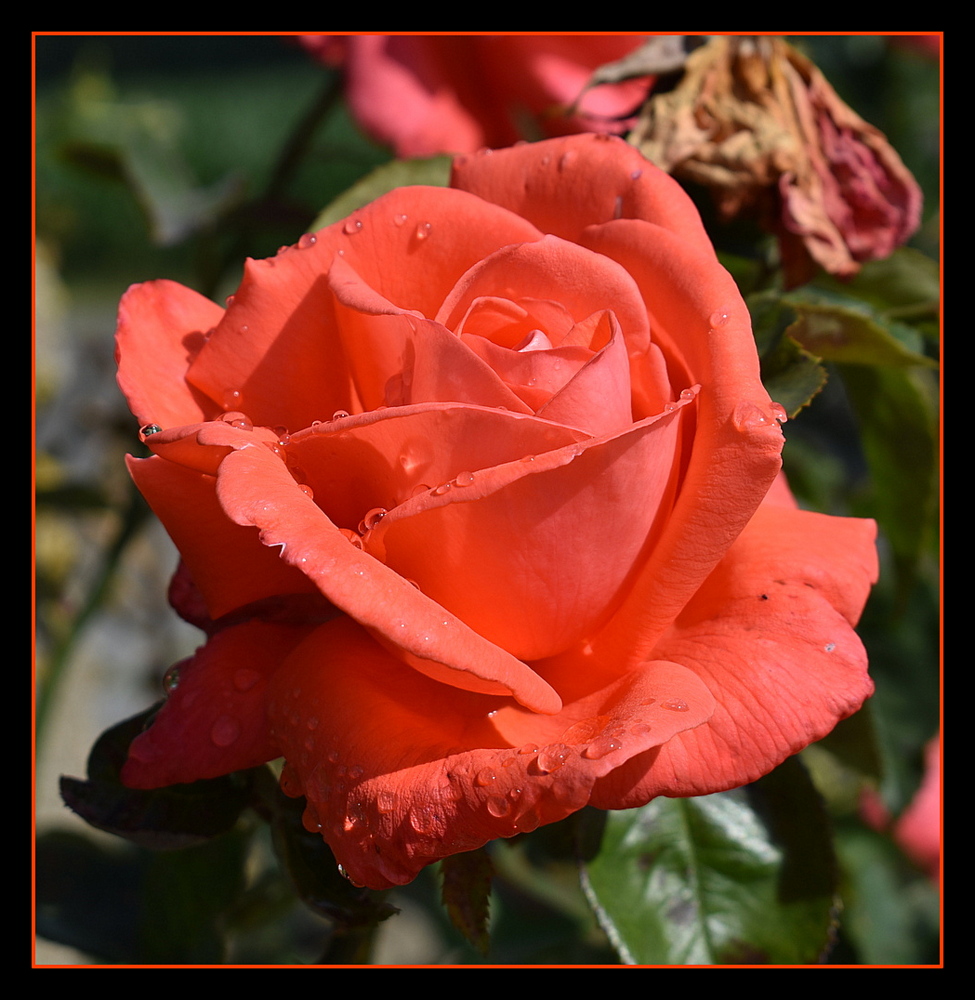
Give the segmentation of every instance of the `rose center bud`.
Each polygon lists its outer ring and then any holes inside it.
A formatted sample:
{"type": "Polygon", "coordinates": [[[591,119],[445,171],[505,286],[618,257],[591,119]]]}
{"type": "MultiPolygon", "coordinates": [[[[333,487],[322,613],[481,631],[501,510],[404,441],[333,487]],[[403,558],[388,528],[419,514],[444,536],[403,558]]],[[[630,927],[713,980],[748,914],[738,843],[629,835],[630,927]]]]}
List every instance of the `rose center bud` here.
{"type": "Polygon", "coordinates": [[[533,329],[514,349],[520,352],[527,352],[552,349],[553,344],[542,330],[538,329],[533,329]]]}

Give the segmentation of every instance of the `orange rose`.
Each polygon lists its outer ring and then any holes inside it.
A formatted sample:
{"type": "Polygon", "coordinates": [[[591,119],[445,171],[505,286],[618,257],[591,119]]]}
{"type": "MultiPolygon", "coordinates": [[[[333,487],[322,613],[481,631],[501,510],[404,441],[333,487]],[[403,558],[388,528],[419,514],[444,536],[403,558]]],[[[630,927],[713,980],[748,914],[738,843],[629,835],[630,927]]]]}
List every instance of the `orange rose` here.
{"type": "Polygon", "coordinates": [[[171,595],[178,610],[209,632],[206,644],[171,677],[169,697],[150,728],[134,741],[123,778],[142,788],[211,777],[284,756],[283,789],[307,798],[306,826],[321,833],[352,880],[377,889],[407,882],[434,860],[561,819],[581,807],[626,808],[656,797],[704,794],[749,782],[828,731],[871,693],[864,652],[852,629],[875,575],[874,524],[799,511],[779,479],[782,410],[763,391],[746,307],[681,188],[621,140],[584,135],[458,158],[450,188],[400,188],[268,260],[248,261],[240,288],[225,309],[168,280],[134,286],[122,300],[118,333],[119,381],[154,456],[129,462],[133,477],[183,554],[171,595]]]}

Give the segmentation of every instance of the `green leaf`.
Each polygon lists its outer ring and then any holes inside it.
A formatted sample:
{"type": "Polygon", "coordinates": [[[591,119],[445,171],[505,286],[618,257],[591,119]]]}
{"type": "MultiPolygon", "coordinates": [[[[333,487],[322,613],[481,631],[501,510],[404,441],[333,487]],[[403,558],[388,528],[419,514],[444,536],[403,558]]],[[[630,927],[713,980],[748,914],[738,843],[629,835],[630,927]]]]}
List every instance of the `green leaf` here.
{"type": "Polygon", "coordinates": [[[452,158],[448,156],[439,156],[434,158],[402,161],[395,160],[377,168],[330,203],[309,227],[310,231],[316,231],[343,219],[358,209],[396,188],[413,185],[448,186],[450,178],[452,158]]]}
{"type": "Polygon", "coordinates": [[[936,388],[929,372],[899,368],[880,368],[852,365],[841,368],[841,375],[859,424],[862,446],[871,474],[869,512],[877,519],[889,542],[905,587],[910,583],[924,546],[936,534],[938,459],[936,412],[936,388]]]}
{"type": "Polygon", "coordinates": [[[494,873],[491,857],[483,850],[450,855],[441,862],[442,901],[453,924],[478,951],[486,955],[490,945],[489,927],[491,885],[494,873]]]}
{"type": "Polygon", "coordinates": [[[818,358],[849,364],[935,367],[936,363],[922,353],[923,343],[919,334],[911,327],[877,311],[864,301],[850,296],[807,287],[784,295],[781,300],[795,311],[797,319],[788,329],[788,334],[807,351],[818,358]]]}
{"type": "Polygon", "coordinates": [[[92,826],[153,849],[177,849],[204,842],[233,828],[250,799],[252,772],[242,772],[224,777],[150,790],[130,789],[122,784],[119,776],[132,739],[141,732],[159,706],[106,730],[96,742],[88,759],[88,781],[62,776],[60,783],[61,795],[67,805],[92,826]]]}
{"type": "Polygon", "coordinates": [[[828,947],[834,930],[836,873],[828,823],[822,804],[801,764],[793,757],[770,775],[745,788],[698,798],[680,799],[657,798],[640,809],[610,813],[601,855],[582,868],[584,886],[603,927],[627,964],[666,965],[709,964],[803,964],[817,961],[828,947]]]}
{"type": "Polygon", "coordinates": [[[784,332],[795,319],[795,314],[775,292],[762,292],[749,296],[747,301],[751,315],[754,334],[760,355],[762,381],[771,398],[783,406],[791,419],[804,407],[821,391],[827,380],[827,372],[817,359],[784,332]]]}

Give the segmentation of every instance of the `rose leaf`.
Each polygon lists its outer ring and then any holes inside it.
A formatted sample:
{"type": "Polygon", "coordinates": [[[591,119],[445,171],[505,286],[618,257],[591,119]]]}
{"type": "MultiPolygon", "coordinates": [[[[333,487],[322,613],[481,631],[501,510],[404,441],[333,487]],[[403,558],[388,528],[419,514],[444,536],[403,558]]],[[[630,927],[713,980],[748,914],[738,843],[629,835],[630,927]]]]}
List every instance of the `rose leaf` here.
{"type": "Polygon", "coordinates": [[[717,964],[803,964],[817,961],[830,944],[835,923],[834,900],[837,878],[827,820],[822,804],[802,765],[793,757],[771,774],[747,787],[687,800],[658,797],[640,809],[610,813],[601,855],[582,867],[583,887],[603,927],[626,964],[712,965],[717,964]]]}

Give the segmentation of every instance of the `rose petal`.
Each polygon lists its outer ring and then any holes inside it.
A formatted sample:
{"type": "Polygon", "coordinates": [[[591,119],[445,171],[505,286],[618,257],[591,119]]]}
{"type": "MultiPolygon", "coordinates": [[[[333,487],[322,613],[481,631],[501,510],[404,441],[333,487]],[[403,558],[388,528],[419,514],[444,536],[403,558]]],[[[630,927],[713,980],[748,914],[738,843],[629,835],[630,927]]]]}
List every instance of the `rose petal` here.
{"type": "Polygon", "coordinates": [[[534,711],[557,712],[561,703],[556,693],[526,665],[475,633],[464,623],[419,592],[411,583],[354,546],[298,487],[281,461],[265,448],[251,448],[233,452],[221,464],[217,487],[218,497],[227,514],[239,524],[258,526],[264,545],[281,547],[280,558],[305,573],[331,602],[405,652],[440,666],[439,676],[453,685],[508,694],[534,711]]]}
{"type": "MultiPolygon", "coordinates": [[[[866,654],[853,628],[877,574],[874,523],[772,506],[763,506],[713,573],[654,648],[654,654],[692,669],[716,696],[717,706],[707,726],[669,741],[653,760],[634,760],[600,784],[592,803],[613,809],[644,803],[657,794],[683,796],[709,793],[753,781],[802,748],[826,735],[841,720],[858,709],[874,689],[866,670],[866,654]]],[[[547,669],[546,676],[559,685],[558,673],[547,669]]]]}
{"type": "Polygon", "coordinates": [[[141,425],[153,423],[166,427],[200,422],[215,415],[219,408],[211,400],[183,380],[187,368],[202,348],[209,332],[218,325],[225,311],[199,294],[172,281],[160,280],[131,286],[120,302],[116,336],[117,380],[132,412],[141,425]]]}
{"type": "Polygon", "coordinates": [[[215,619],[253,602],[272,596],[314,593],[317,589],[306,576],[280,559],[277,551],[264,546],[252,530],[237,525],[227,517],[217,500],[213,478],[155,456],[147,459],[128,458],[127,463],[132,478],[175,543],[194,582],[202,594],[210,617],[215,619]],[[192,510],[194,516],[186,517],[187,510],[192,510]]]}
{"type": "Polygon", "coordinates": [[[535,716],[481,695],[461,693],[434,683],[414,672],[397,670],[395,660],[352,623],[345,619],[319,629],[291,655],[270,685],[269,710],[273,732],[290,763],[283,781],[290,794],[304,794],[308,801],[304,824],[325,837],[352,880],[379,889],[408,882],[430,861],[560,819],[586,804],[592,785],[627,759],[705,722],[714,706],[710,693],[693,675],[676,664],[656,663],[622,678],[613,688],[596,693],[554,716],[535,716]]]}
{"type": "Polygon", "coordinates": [[[677,182],[646,160],[636,149],[617,137],[584,135],[549,141],[542,150],[530,144],[490,153],[460,156],[455,159],[450,185],[508,209],[533,223],[541,231],[574,242],[581,242],[581,234],[588,226],[616,219],[649,220],[713,255],[713,249],[698,213],[677,182]]]}
{"type": "Polygon", "coordinates": [[[326,276],[339,255],[377,296],[402,310],[433,317],[447,292],[471,265],[508,243],[537,239],[541,235],[531,224],[501,208],[451,189],[415,187],[395,190],[363,208],[348,220],[335,224],[266,261],[248,261],[241,284],[226,315],[192,365],[187,379],[217,402],[236,396],[230,409],[244,410],[254,423],[297,430],[342,409],[354,412],[363,408],[348,390],[357,352],[345,355],[335,314],[334,295],[326,276]]]}
{"type": "Polygon", "coordinates": [[[478,471],[455,483],[439,507],[407,505],[382,517],[368,545],[391,567],[479,633],[525,661],[550,656],[598,630],[620,603],[636,567],[652,551],[669,513],[675,484],[674,445],[680,431],[676,410],[630,427],[618,436],[539,454],[532,459],[478,471]],[[628,506],[627,517],[610,523],[592,513],[618,508],[618,499],[639,489],[641,504],[628,506]],[[563,498],[553,507],[552,496],[563,498]]]}
{"type": "Polygon", "coordinates": [[[253,622],[225,630],[210,638],[195,654],[175,667],[178,683],[174,680],[166,701],[149,728],[134,740],[121,775],[125,785],[135,788],[153,788],[211,778],[263,764],[281,753],[270,740],[266,712],[266,684],[290,650],[314,630],[314,626],[296,627],[253,622]]]}
{"type": "Polygon", "coordinates": [[[615,649],[611,657],[633,664],[648,656],[657,636],[669,625],[717,563],[751,517],[781,467],[782,435],[778,421],[782,411],[771,403],[761,383],[748,312],[729,275],[723,269],[707,266],[708,253],[662,229],[627,219],[590,228],[585,235],[586,244],[623,264],[639,285],[649,313],[653,337],[667,361],[673,384],[693,371],[702,387],[697,403],[695,424],[680,447],[686,467],[677,501],[659,545],[635,580],[623,606],[597,641],[615,649]]]}

